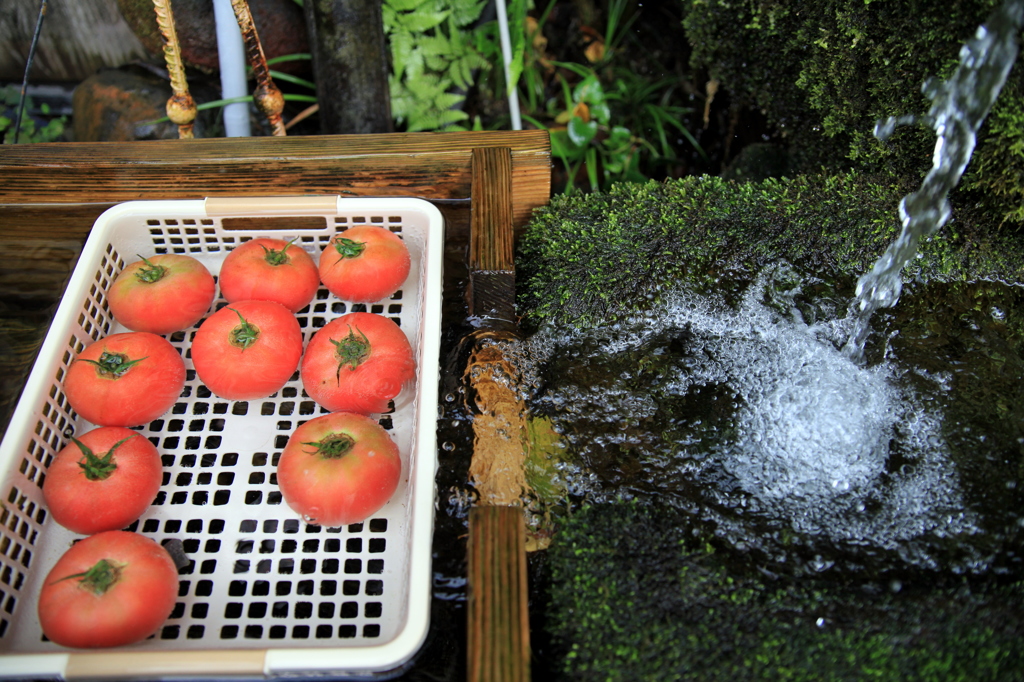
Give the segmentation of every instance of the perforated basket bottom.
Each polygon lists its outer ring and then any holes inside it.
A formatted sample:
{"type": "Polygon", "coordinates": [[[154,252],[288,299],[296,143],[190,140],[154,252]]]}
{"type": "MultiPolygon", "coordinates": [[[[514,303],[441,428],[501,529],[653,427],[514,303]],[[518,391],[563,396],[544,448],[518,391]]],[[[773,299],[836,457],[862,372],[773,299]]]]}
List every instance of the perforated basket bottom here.
{"type": "MultiPolygon", "coordinates": [[[[397,443],[403,459],[403,477],[392,500],[369,520],[338,529],[307,524],[284,503],[276,483],[275,466],[291,432],[301,423],[326,412],[304,393],[297,371],[276,395],[257,401],[228,401],[213,395],[196,376],[189,353],[195,328],[167,337],[185,359],[187,375],[183,395],[168,414],[136,430],[157,445],[163,459],[163,483],[155,501],[139,521],[128,528],[162,543],[179,543],[189,562],[180,572],[179,599],[170,618],[156,635],[136,647],[155,650],[377,646],[395,638],[406,623],[412,564],[409,554],[409,512],[416,492],[410,482],[414,467],[416,392],[408,386],[379,421],[397,443]]],[[[60,358],[54,383],[38,413],[39,421],[20,458],[0,516],[0,652],[35,653],[62,650],[43,636],[34,612],[41,579],[63,551],[78,537],[49,520],[40,493],[47,467],[71,435],[93,428],[74,416],[59,385],[73,357],[95,339],[125,330],[113,321],[106,310],[105,291],[126,262],[122,250],[138,247],[119,245],[114,241],[107,247],[60,358]]],[[[366,311],[387,316],[408,332],[416,352],[423,322],[419,306],[423,267],[420,250],[426,238],[410,229],[410,220],[395,210],[378,217],[339,217],[320,234],[301,238],[304,247],[314,253],[346,222],[381,222],[409,243],[415,276],[388,301],[368,306],[340,301],[322,287],[311,304],[296,315],[306,344],[318,329],[347,312],[366,311]]],[[[159,252],[187,252],[204,262],[216,274],[224,254],[249,237],[286,235],[225,231],[218,220],[193,221],[194,227],[180,227],[178,220],[147,220],[145,229],[159,252]]],[[[226,305],[218,296],[212,309],[226,305]]]]}
{"type": "MultiPolygon", "coordinates": [[[[159,447],[164,468],[162,487],[148,512],[129,528],[160,542],[179,541],[190,562],[181,572],[178,604],[150,647],[188,640],[190,647],[217,648],[291,643],[304,645],[358,645],[390,639],[401,624],[401,614],[385,607],[402,598],[406,590],[405,538],[402,529],[407,477],[388,506],[365,522],[341,528],[326,528],[307,524],[284,504],[276,479],[276,464],[292,430],[305,421],[327,412],[306,396],[296,373],[276,395],[260,401],[225,401],[211,394],[188,364],[183,397],[166,416],[136,430],[159,447]]],[[[38,552],[65,547],[77,537],[50,522],[38,552]]],[[[315,315],[328,305],[335,311],[365,307],[325,301],[312,304],[304,330],[309,335],[328,321],[315,315]]],[[[395,428],[395,414],[385,414],[378,420],[409,453],[408,435],[395,428]]],[[[23,641],[19,651],[47,650],[41,630],[32,642],[23,641]]],[[[188,357],[187,333],[178,333],[170,339],[188,357]]],[[[29,477],[42,486],[44,470],[39,468],[29,477]]],[[[19,557],[31,563],[31,548],[23,547],[19,557]]],[[[12,531],[18,532],[24,526],[11,514],[12,531]]],[[[45,523],[45,509],[36,507],[37,522],[45,523]]],[[[13,593],[6,601],[12,614],[15,604],[13,593]]]]}

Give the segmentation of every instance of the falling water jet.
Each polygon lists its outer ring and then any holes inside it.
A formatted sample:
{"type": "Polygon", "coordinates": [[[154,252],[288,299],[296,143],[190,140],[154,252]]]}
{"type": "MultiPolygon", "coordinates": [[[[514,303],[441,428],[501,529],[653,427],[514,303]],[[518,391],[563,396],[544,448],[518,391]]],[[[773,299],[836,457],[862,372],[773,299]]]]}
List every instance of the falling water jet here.
{"type": "Polygon", "coordinates": [[[1024,0],[1006,0],[987,20],[961,49],[959,66],[949,80],[940,82],[933,78],[923,83],[922,92],[933,102],[929,112],[925,117],[906,116],[879,121],[875,130],[875,136],[884,142],[898,126],[918,122],[928,123],[937,134],[933,157],[933,165],[918,190],[904,197],[899,206],[902,229],[900,234],[869,271],[859,278],[856,291],[857,307],[854,328],[842,351],[855,362],[862,362],[864,345],[870,332],[870,320],[875,310],[895,305],[902,290],[901,273],[903,267],[915,257],[920,240],[933,234],[949,220],[951,211],[947,196],[958,183],[973,153],[977,132],[999,94],[1017,55],[1017,34],[1024,23],[1024,0]]]}

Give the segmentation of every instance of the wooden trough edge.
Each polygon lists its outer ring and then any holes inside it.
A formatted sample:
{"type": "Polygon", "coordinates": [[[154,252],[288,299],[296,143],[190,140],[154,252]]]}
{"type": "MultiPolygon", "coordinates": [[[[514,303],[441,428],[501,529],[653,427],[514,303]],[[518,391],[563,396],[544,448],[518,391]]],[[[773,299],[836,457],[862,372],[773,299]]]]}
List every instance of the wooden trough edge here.
{"type": "Polygon", "coordinates": [[[491,340],[515,337],[514,283],[513,168],[511,149],[487,148],[473,150],[473,197],[470,228],[468,305],[480,327],[464,341],[475,351],[470,353],[464,378],[469,409],[474,416],[474,439],[470,478],[478,493],[477,505],[470,511],[468,540],[467,679],[471,682],[527,682],[530,678],[531,653],[529,628],[525,517],[522,502],[525,456],[516,425],[523,412],[512,390],[494,379],[503,359],[491,340]]]}
{"type": "Polygon", "coordinates": [[[89,201],[112,203],[134,200],[201,198],[209,196],[287,196],[343,193],[342,196],[407,196],[435,200],[466,200],[471,198],[474,149],[503,148],[509,151],[512,166],[511,185],[513,226],[520,231],[536,207],[545,205],[550,198],[551,176],[550,145],[547,130],[316,136],[158,140],[129,143],[48,143],[0,146],[0,173],[6,180],[0,188],[0,205],[39,205],[89,201]],[[218,187],[212,192],[196,178],[215,173],[218,187]],[[32,167],[49,169],[46,175],[21,172],[32,167]]]}

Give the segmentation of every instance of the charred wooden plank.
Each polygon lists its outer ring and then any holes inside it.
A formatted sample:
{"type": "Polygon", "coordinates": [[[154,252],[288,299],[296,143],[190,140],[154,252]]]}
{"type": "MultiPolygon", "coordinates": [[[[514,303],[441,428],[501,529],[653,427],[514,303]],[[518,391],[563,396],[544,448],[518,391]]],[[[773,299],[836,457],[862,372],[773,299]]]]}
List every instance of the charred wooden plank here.
{"type": "Polygon", "coordinates": [[[317,91],[321,132],[328,134],[350,134],[387,133],[392,131],[387,43],[383,30],[382,3],[350,0],[308,0],[303,4],[311,46],[312,61],[317,91]]]}

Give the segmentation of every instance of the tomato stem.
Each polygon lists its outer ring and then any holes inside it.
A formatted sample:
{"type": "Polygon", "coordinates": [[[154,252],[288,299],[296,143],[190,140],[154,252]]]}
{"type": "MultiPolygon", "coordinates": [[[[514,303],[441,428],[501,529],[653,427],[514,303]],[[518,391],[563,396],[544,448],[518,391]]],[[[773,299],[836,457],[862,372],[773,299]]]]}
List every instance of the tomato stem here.
{"type": "Polygon", "coordinates": [[[250,323],[234,308],[229,308],[239,317],[241,324],[230,331],[229,339],[231,344],[244,350],[254,344],[258,339],[260,335],[260,331],[258,327],[250,323]]]}
{"type": "Polygon", "coordinates": [[[101,559],[85,572],[66,576],[55,581],[59,582],[71,579],[79,579],[79,587],[89,590],[98,596],[101,596],[120,580],[121,574],[125,564],[119,564],[107,559],[101,559]]]}
{"type": "Polygon", "coordinates": [[[130,360],[127,355],[118,353],[111,353],[107,351],[103,351],[99,359],[95,360],[83,359],[83,361],[98,366],[100,374],[115,378],[119,378],[128,372],[132,367],[148,358],[148,356],[134,360],[130,360]]]}
{"type": "Polygon", "coordinates": [[[102,457],[97,456],[89,447],[73,436],[71,439],[83,453],[83,457],[78,463],[87,479],[91,481],[105,480],[116,470],[117,466],[113,458],[114,451],[125,442],[138,434],[132,434],[114,444],[102,457]]]}
{"type": "Polygon", "coordinates": [[[353,258],[357,257],[365,250],[366,242],[359,242],[343,237],[338,237],[332,243],[339,254],[339,258],[337,262],[347,258],[353,258]]]}
{"type": "Polygon", "coordinates": [[[356,440],[347,434],[341,433],[331,433],[319,441],[311,442],[303,442],[303,445],[313,446],[315,449],[308,454],[314,455],[318,455],[326,459],[340,459],[350,452],[356,444],[356,440]]]}
{"type": "Polygon", "coordinates": [[[265,253],[265,259],[267,263],[273,266],[277,266],[287,264],[290,260],[286,252],[299,237],[295,237],[284,245],[281,249],[270,249],[262,243],[260,245],[263,249],[265,253]]]}
{"type": "Polygon", "coordinates": [[[142,282],[147,283],[154,283],[163,278],[167,271],[167,267],[152,263],[144,257],[140,256],[138,257],[145,263],[146,267],[139,268],[135,273],[136,278],[142,282]]]}
{"type": "Polygon", "coordinates": [[[340,374],[343,366],[350,365],[353,370],[370,357],[371,345],[365,334],[357,328],[354,332],[351,325],[349,325],[349,336],[339,341],[330,339],[336,350],[335,354],[339,362],[336,374],[336,378],[340,386],[340,374]],[[359,332],[361,338],[355,336],[355,331],[359,332]]]}

